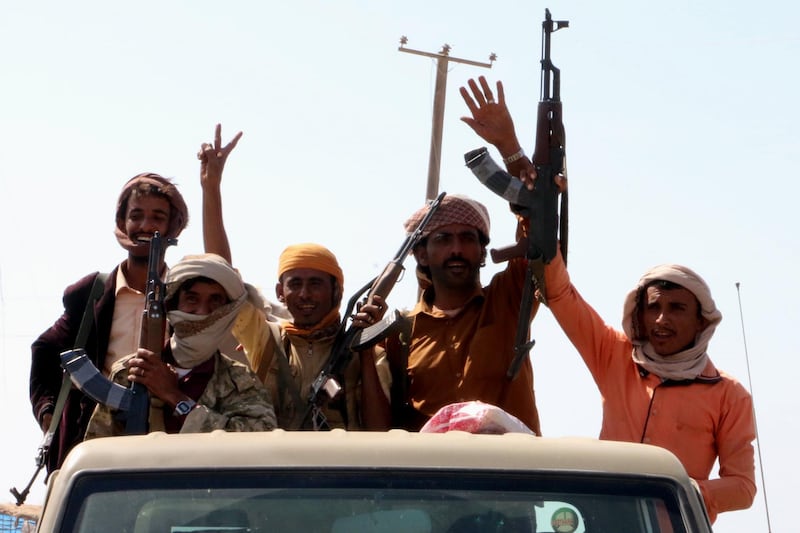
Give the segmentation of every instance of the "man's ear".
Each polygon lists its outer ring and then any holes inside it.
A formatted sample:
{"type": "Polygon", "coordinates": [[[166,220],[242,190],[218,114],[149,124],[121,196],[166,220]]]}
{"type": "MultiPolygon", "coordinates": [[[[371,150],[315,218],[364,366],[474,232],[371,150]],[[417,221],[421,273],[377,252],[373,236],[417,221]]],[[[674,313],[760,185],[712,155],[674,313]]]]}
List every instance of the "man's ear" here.
{"type": "Polygon", "coordinates": [[[343,296],[343,289],[336,279],[332,280],[333,289],[332,294],[333,306],[337,308],[340,304],[343,296]]]}
{"type": "Polygon", "coordinates": [[[419,244],[413,249],[413,254],[418,264],[422,266],[428,266],[428,256],[426,248],[424,245],[419,244]]]}
{"type": "Polygon", "coordinates": [[[278,282],[275,287],[275,290],[276,296],[279,302],[284,303],[285,299],[282,282],[278,282]]]}

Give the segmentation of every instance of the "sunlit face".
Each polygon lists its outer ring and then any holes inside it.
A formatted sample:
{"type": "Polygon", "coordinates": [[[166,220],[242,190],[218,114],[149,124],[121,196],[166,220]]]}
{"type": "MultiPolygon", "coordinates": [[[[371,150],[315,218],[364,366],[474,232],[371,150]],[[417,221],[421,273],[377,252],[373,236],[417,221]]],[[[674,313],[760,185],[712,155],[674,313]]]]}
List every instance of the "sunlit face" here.
{"type": "Polygon", "coordinates": [[[135,243],[143,243],[142,246],[136,246],[132,252],[136,255],[147,255],[149,251],[149,241],[157,230],[164,237],[169,227],[170,213],[170,205],[168,199],[158,196],[149,194],[140,196],[132,195],[129,199],[125,216],[125,231],[129,239],[135,243]]]}
{"type": "Polygon", "coordinates": [[[285,271],[276,287],[276,294],[280,302],[284,303],[293,318],[293,323],[297,326],[303,328],[310,328],[319,324],[339,302],[339,297],[334,279],[330,274],[316,269],[299,268],[285,271]]]}
{"type": "Polygon", "coordinates": [[[479,281],[479,271],[486,254],[485,245],[482,244],[478,230],[473,226],[461,224],[451,224],[439,228],[428,236],[425,246],[419,246],[415,252],[416,258],[420,265],[429,268],[434,285],[454,289],[473,289],[479,281]]]}
{"type": "Polygon", "coordinates": [[[219,283],[209,280],[198,280],[185,283],[179,290],[177,308],[180,311],[192,314],[205,316],[210,314],[217,309],[229,303],[229,299],[225,290],[219,283]]]}
{"type": "Polygon", "coordinates": [[[699,315],[699,302],[692,292],[682,287],[674,288],[663,288],[653,284],[647,288],[644,296],[643,307],[640,312],[640,321],[644,338],[649,341],[656,353],[662,356],[673,355],[692,346],[698,333],[707,327],[707,321],[699,315]]]}

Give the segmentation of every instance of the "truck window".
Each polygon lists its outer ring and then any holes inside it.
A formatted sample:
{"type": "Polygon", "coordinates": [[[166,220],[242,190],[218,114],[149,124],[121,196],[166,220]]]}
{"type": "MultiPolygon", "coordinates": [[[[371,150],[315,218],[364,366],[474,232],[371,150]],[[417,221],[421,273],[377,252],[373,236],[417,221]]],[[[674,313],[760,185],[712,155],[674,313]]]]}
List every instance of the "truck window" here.
{"type": "Polygon", "coordinates": [[[680,491],[666,480],[603,475],[531,474],[527,472],[443,470],[326,468],[320,469],[237,470],[180,472],[84,474],[77,480],[64,511],[61,532],[100,533],[123,531],[134,533],[225,532],[292,532],[297,531],[342,533],[352,531],[391,533],[545,533],[686,533],[687,525],[682,522],[680,491]]]}

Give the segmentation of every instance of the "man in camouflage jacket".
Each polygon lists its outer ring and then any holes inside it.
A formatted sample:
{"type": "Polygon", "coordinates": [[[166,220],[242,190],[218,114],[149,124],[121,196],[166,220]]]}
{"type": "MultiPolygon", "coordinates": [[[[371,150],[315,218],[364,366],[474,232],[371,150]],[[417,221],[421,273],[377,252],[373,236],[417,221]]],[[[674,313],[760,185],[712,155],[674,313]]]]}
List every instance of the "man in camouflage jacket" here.
{"type": "MultiPolygon", "coordinates": [[[[126,386],[135,381],[147,387],[150,396],[149,431],[165,431],[169,433],[203,432],[218,429],[230,431],[261,431],[273,429],[276,425],[275,413],[266,388],[247,366],[220,353],[217,348],[223,337],[229,333],[240,312],[247,306],[263,306],[255,289],[243,283],[237,272],[221,257],[212,253],[185,257],[169,271],[166,295],[167,318],[173,331],[168,343],[160,355],[143,348],[119,361],[112,370],[111,380],[126,386]]],[[[91,417],[85,438],[120,435],[125,433],[124,424],[117,412],[100,403],[91,417]]]]}

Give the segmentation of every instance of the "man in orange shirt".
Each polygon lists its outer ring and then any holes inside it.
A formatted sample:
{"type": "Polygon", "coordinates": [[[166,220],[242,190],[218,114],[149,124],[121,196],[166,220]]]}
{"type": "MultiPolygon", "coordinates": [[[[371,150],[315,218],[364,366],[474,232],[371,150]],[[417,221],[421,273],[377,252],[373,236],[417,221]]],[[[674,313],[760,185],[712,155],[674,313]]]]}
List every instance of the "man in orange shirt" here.
{"type": "MultiPolygon", "coordinates": [[[[740,383],[714,366],[707,353],[708,344],[722,316],[716,306],[705,281],[688,268],[678,265],[660,265],[647,272],[625,299],[622,333],[613,329],[582,299],[571,281],[560,253],[545,269],[545,284],[548,306],[590,370],[603,398],[603,418],[600,439],[647,443],[668,449],[678,457],[691,477],[698,481],[711,521],[721,512],[749,508],[756,494],[753,441],[756,436],[751,396],[740,383]],[[709,479],[716,459],[719,463],[719,479],[709,479]]],[[[486,80],[480,77],[480,88],[472,79],[469,83],[474,99],[462,88],[462,93],[474,117],[463,119],[483,138],[498,147],[501,152],[519,150],[519,143],[505,102],[502,83],[497,84],[498,99],[496,104],[486,80]]],[[[517,173],[529,186],[535,178],[535,168],[523,157],[523,166],[517,173]]]]}

